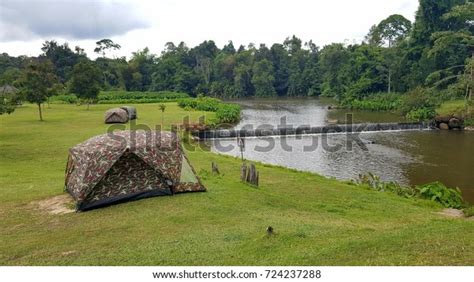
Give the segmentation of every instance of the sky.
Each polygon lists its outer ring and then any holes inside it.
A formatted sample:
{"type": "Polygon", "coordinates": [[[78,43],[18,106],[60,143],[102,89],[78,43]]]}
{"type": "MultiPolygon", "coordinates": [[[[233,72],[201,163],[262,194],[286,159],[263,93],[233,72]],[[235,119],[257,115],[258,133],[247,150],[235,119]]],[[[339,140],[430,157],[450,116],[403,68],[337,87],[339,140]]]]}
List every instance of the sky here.
{"type": "Polygon", "coordinates": [[[285,38],[294,34],[305,42],[311,40],[320,47],[334,42],[347,43],[360,42],[371,27],[392,14],[400,14],[413,21],[419,0],[229,0],[62,0],[0,0],[0,53],[7,53],[14,56],[22,55],[35,56],[40,55],[42,43],[46,40],[55,40],[62,43],[67,41],[72,49],[78,45],[92,58],[98,56],[93,52],[95,42],[103,38],[109,38],[123,47],[119,50],[108,54],[109,57],[122,56],[130,57],[132,52],[148,47],[152,53],[160,54],[166,42],[178,43],[184,41],[189,47],[193,47],[205,40],[214,40],[220,48],[231,39],[236,48],[241,44],[246,46],[250,43],[271,45],[277,42],[281,43],[285,38]]]}

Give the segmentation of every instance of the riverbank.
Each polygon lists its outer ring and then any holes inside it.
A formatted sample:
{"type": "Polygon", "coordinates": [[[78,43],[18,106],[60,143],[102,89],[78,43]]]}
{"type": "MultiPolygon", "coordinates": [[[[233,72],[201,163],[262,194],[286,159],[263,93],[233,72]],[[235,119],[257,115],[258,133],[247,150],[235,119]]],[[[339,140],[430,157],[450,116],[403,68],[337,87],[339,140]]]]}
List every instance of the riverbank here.
{"type": "MultiPolygon", "coordinates": [[[[53,105],[45,110],[45,122],[38,122],[36,108],[29,104],[17,109],[14,114],[0,116],[0,238],[0,265],[470,265],[474,260],[474,244],[471,238],[474,230],[474,222],[461,218],[452,218],[439,214],[443,207],[426,200],[407,199],[388,193],[377,192],[313,174],[257,163],[260,174],[260,188],[253,188],[240,182],[240,159],[210,153],[203,148],[193,149],[187,145],[189,158],[209,192],[147,199],[118,205],[83,213],[51,214],[36,204],[63,194],[64,170],[68,148],[92,136],[105,132],[107,126],[102,123],[103,111],[115,105],[93,105],[90,110],[72,105],[53,105]],[[211,175],[211,161],[218,164],[221,174],[216,176],[211,175]],[[272,225],[275,234],[269,237],[265,230],[272,225]]],[[[164,117],[165,126],[179,122],[188,114],[194,122],[202,115],[214,115],[197,111],[184,111],[173,103],[168,103],[164,117]]],[[[136,104],[140,123],[152,127],[161,121],[161,112],[156,104],[136,104]]]]}

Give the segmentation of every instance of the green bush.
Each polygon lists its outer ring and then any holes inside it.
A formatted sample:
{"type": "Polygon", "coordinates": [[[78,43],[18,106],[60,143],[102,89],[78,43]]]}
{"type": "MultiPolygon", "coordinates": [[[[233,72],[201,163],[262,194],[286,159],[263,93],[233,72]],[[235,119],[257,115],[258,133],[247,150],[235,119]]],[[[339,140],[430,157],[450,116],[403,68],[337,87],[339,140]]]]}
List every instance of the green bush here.
{"type": "Polygon", "coordinates": [[[76,95],[72,94],[61,94],[59,95],[53,96],[49,98],[49,102],[51,103],[62,104],[75,104],[79,102],[79,100],[76,95]]]}
{"type": "Polygon", "coordinates": [[[120,91],[104,91],[99,94],[98,99],[98,103],[103,104],[108,104],[131,103],[146,103],[169,102],[174,102],[180,99],[187,98],[190,96],[185,93],[173,92],[169,91],[151,92],[142,92],[120,91]]]}
{"type": "Polygon", "coordinates": [[[438,106],[436,100],[430,91],[422,88],[418,87],[404,96],[400,109],[403,115],[410,119],[419,120],[424,120],[433,118],[436,114],[435,108],[438,106]]]}
{"type": "Polygon", "coordinates": [[[421,108],[410,111],[406,115],[406,117],[410,120],[422,121],[427,120],[433,119],[436,115],[436,112],[434,108],[421,108]]]}
{"type": "Polygon", "coordinates": [[[219,123],[233,124],[234,123],[238,122],[240,119],[240,115],[241,109],[239,105],[233,104],[222,104],[216,112],[216,117],[219,123]]]}
{"type": "Polygon", "coordinates": [[[437,202],[448,208],[454,208],[458,209],[463,207],[463,201],[460,189],[454,189],[446,187],[445,185],[439,182],[430,183],[423,185],[415,187],[419,192],[421,198],[429,199],[433,201],[437,202]]]}
{"type": "Polygon", "coordinates": [[[170,99],[150,98],[144,98],[142,99],[118,99],[104,100],[100,100],[99,99],[98,104],[136,104],[155,103],[176,102],[180,100],[178,99],[170,99]]]}
{"type": "Polygon", "coordinates": [[[466,217],[470,217],[474,216],[474,206],[472,206],[465,208],[463,211],[463,212],[466,217]]]}
{"type": "Polygon", "coordinates": [[[178,105],[182,108],[190,108],[195,110],[204,111],[217,112],[222,103],[222,101],[218,99],[215,98],[199,96],[198,98],[181,99],[178,103],[178,105]]]}
{"type": "Polygon", "coordinates": [[[380,177],[371,173],[367,174],[359,175],[359,178],[354,182],[358,185],[365,185],[369,187],[374,190],[384,192],[391,192],[403,197],[409,198],[417,196],[417,191],[415,188],[402,186],[398,183],[393,181],[389,182],[382,181],[380,177]]]}
{"type": "Polygon", "coordinates": [[[182,108],[186,110],[194,110],[214,112],[216,113],[216,120],[210,122],[220,124],[230,124],[237,123],[240,119],[240,113],[241,109],[239,105],[223,103],[221,100],[214,98],[201,96],[197,96],[199,97],[194,99],[192,98],[178,100],[178,105],[182,108]]]}
{"type": "Polygon", "coordinates": [[[378,93],[365,98],[361,100],[355,99],[351,99],[345,100],[341,103],[345,107],[357,110],[380,111],[392,111],[397,110],[400,106],[402,102],[402,96],[397,93],[390,93],[392,94],[384,93],[378,93]]]}

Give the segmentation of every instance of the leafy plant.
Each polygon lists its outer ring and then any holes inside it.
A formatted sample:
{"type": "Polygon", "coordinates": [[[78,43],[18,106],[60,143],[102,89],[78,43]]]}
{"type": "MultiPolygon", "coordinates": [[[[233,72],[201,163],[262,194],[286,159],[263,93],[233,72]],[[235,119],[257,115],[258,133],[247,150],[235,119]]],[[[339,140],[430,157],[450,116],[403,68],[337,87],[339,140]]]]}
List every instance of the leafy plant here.
{"type": "Polygon", "coordinates": [[[466,217],[470,217],[474,216],[474,206],[469,206],[471,207],[468,207],[464,209],[463,208],[463,212],[466,217]]]}
{"type": "Polygon", "coordinates": [[[379,93],[367,97],[361,100],[357,99],[347,99],[342,102],[342,106],[353,109],[357,110],[380,111],[391,111],[399,109],[402,102],[402,96],[397,93],[386,94],[388,93],[379,93]]]}
{"type": "Polygon", "coordinates": [[[402,186],[398,183],[393,181],[387,182],[384,181],[378,176],[369,172],[368,174],[361,174],[355,182],[358,185],[366,185],[374,190],[384,192],[388,191],[404,197],[409,198],[413,197],[417,195],[416,189],[409,187],[402,186]]]}
{"type": "Polygon", "coordinates": [[[435,117],[436,116],[436,112],[434,108],[420,108],[411,111],[406,114],[406,117],[411,120],[421,121],[428,120],[429,120],[435,117]]]}
{"type": "Polygon", "coordinates": [[[416,186],[416,188],[419,192],[421,198],[429,199],[433,201],[437,202],[448,208],[456,208],[458,209],[463,207],[463,201],[462,197],[461,192],[458,188],[454,189],[446,187],[445,185],[439,182],[434,182],[419,186],[416,186]]]}
{"type": "Polygon", "coordinates": [[[458,209],[463,207],[463,201],[461,192],[458,188],[454,189],[446,187],[445,185],[439,182],[435,182],[413,187],[403,186],[395,182],[385,182],[378,176],[371,173],[360,175],[353,183],[359,185],[367,186],[374,190],[384,192],[391,192],[403,197],[410,198],[414,197],[431,200],[440,204],[447,208],[454,208],[458,209]]]}
{"type": "Polygon", "coordinates": [[[216,113],[216,121],[210,121],[211,123],[224,124],[232,124],[238,122],[240,119],[240,113],[241,109],[239,105],[233,104],[224,103],[220,100],[215,98],[199,96],[195,99],[190,98],[188,99],[183,99],[178,102],[178,105],[182,108],[188,110],[193,109],[191,110],[207,111],[216,113]]]}

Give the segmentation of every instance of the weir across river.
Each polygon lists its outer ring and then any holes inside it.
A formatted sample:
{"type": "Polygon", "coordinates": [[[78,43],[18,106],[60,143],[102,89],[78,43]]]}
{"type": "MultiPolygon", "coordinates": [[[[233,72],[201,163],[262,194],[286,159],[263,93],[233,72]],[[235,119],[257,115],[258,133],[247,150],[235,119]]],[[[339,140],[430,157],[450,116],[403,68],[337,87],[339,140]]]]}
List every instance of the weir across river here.
{"type": "Polygon", "coordinates": [[[430,123],[418,122],[411,123],[372,123],[350,124],[339,124],[320,126],[310,126],[288,127],[281,128],[275,127],[251,129],[241,128],[243,129],[229,129],[207,130],[196,131],[192,133],[194,137],[198,138],[200,140],[215,139],[244,137],[261,137],[284,136],[293,136],[319,134],[350,133],[370,132],[379,131],[393,131],[416,130],[425,130],[433,128],[430,123]]]}

